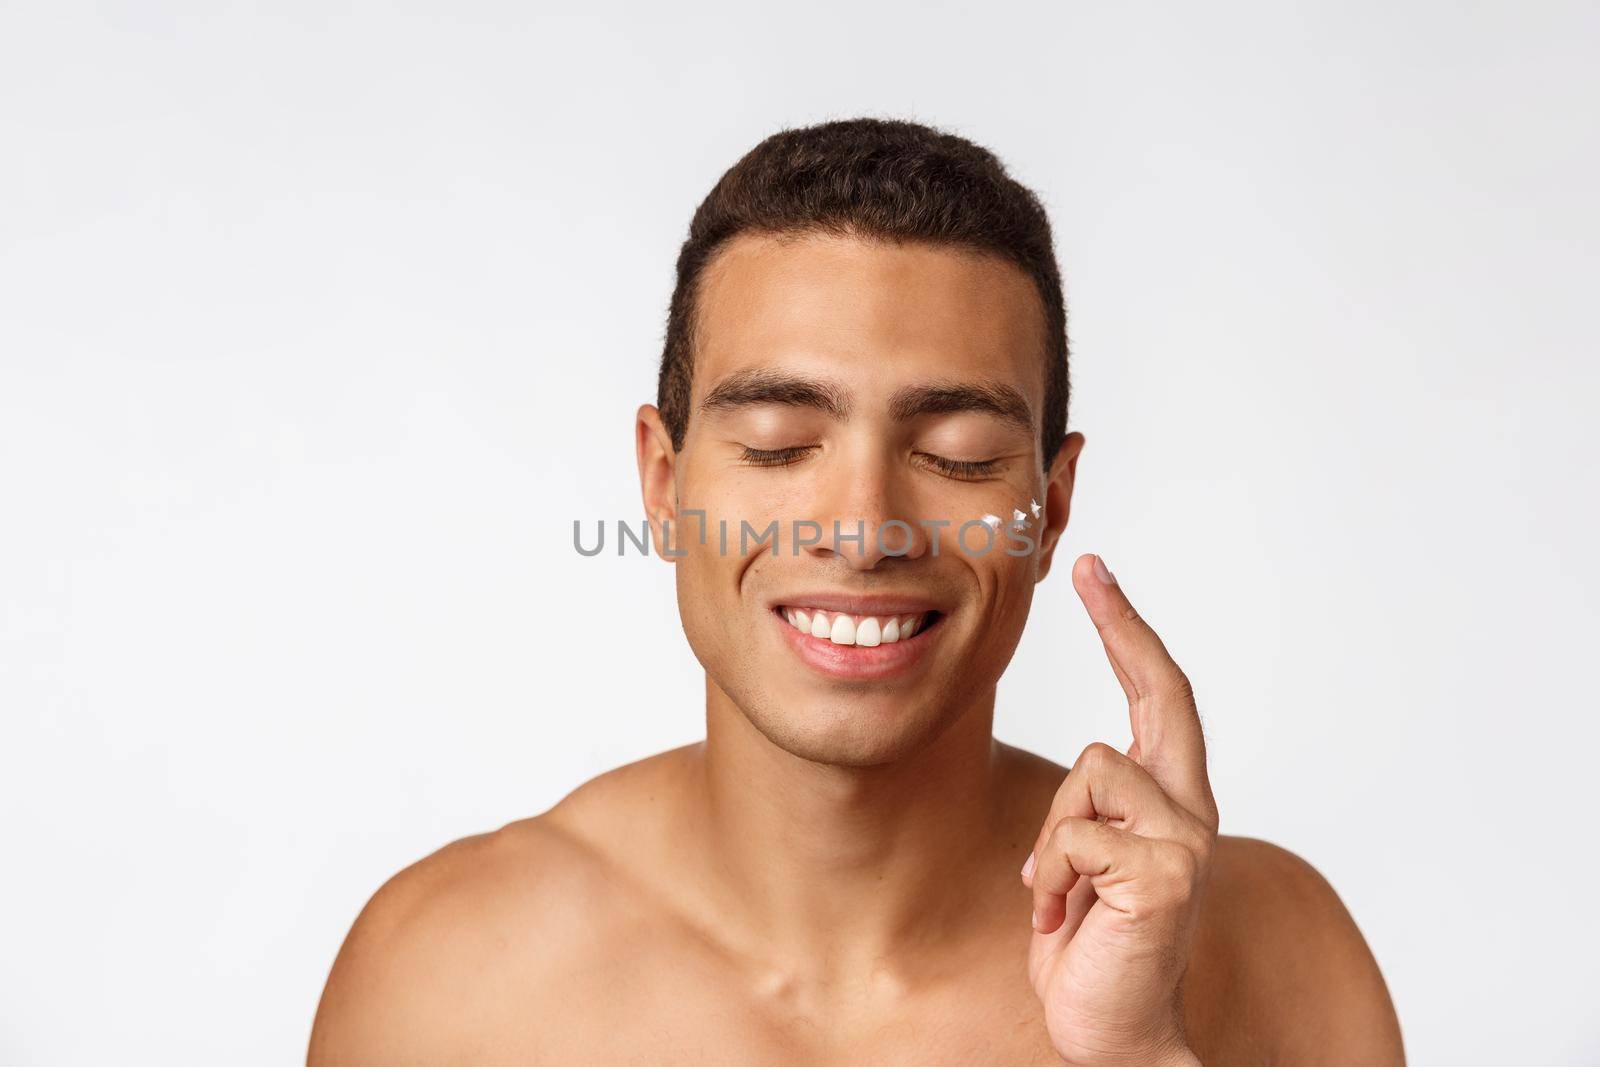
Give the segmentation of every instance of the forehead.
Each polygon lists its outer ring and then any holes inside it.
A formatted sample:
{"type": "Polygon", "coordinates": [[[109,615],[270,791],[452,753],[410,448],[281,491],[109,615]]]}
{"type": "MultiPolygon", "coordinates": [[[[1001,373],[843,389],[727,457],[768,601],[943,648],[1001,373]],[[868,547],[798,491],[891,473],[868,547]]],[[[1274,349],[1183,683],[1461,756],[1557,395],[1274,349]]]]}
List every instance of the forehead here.
{"type": "Polygon", "coordinates": [[[723,246],[701,277],[696,310],[694,393],[701,396],[727,374],[758,367],[777,367],[838,378],[857,388],[869,388],[874,380],[889,386],[933,378],[984,378],[1012,383],[1039,411],[1044,387],[1044,310],[1029,275],[998,256],[947,245],[892,242],[830,235],[778,236],[743,234],[723,246]]]}

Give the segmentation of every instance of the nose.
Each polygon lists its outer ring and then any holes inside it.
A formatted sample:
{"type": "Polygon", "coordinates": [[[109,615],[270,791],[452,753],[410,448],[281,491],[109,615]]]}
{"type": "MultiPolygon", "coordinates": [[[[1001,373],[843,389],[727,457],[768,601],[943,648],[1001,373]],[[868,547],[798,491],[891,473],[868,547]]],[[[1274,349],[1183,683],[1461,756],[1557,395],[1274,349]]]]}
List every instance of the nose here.
{"type": "Polygon", "coordinates": [[[855,449],[853,455],[841,457],[819,486],[821,496],[814,503],[815,520],[821,527],[821,541],[807,547],[807,552],[817,558],[839,557],[857,571],[872,571],[899,559],[916,559],[928,552],[930,529],[902,507],[909,495],[902,491],[894,460],[877,447],[855,449]]]}

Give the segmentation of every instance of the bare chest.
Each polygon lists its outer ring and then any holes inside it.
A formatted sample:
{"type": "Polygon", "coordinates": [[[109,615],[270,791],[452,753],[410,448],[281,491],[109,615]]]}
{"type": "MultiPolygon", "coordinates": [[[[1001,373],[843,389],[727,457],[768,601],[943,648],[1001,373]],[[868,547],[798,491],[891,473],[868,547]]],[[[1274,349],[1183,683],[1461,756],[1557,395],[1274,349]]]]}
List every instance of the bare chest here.
{"type": "MultiPolygon", "coordinates": [[[[886,979],[821,989],[756,974],[702,943],[658,927],[654,938],[598,939],[579,962],[526,987],[502,974],[471,997],[483,1014],[463,1030],[475,1036],[462,1063],[773,1064],[820,1063],[1014,1065],[1061,1063],[1050,1042],[1041,1005],[1026,973],[1027,934],[993,938],[994,947],[979,954],[951,954],[928,979],[910,989],[886,979]]],[[[1238,1036],[1214,969],[1193,958],[1184,999],[1191,1042],[1202,1057],[1220,1055],[1238,1036]]]]}
{"type": "Polygon", "coordinates": [[[969,962],[914,992],[872,983],[820,992],[758,981],[696,954],[644,951],[624,964],[596,967],[567,979],[561,1001],[531,1013],[506,1010],[491,1028],[502,1036],[495,1056],[480,1048],[473,1062],[667,1064],[749,1064],[860,1063],[900,1065],[1058,1064],[1021,955],[969,962]]]}

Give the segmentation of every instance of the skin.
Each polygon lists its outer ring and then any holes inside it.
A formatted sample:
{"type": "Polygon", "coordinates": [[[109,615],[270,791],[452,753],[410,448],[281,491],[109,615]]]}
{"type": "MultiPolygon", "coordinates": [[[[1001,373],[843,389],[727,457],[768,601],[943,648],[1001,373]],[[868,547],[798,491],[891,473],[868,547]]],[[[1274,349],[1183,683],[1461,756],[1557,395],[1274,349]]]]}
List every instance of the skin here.
{"type": "Polygon", "coordinates": [[[1327,881],[1296,855],[1264,841],[1219,835],[1202,734],[1188,682],[1097,555],[1078,558],[1069,577],[1128,696],[1132,746],[1088,745],[1068,769],[992,738],[995,693],[1067,522],[1081,435],[1045,456],[1038,430],[1044,387],[1040,303],[1027,276],[999,259],[946,247],[817,236],[744,236],[724,246],[703,278],[691,417],[682,449],[675,449],[654,407],[640,408],[636,440],[643,495],[660,554],[671,523],[682,624],[706,675],[706,740],[602,774],[541,815],[450,845],[392,878],[362,911],[335,963],[311,1034],[310,1064],[503,1063],[1402,1064],[1401,1033],[1382,977],[1359,931],[1327,881]],[[914,599],[941,612],[911,666],[883,678],[838,677],[806,661],[775,606],[823,594],[914,599]],[[1006,516],[1032,499],[1043,503],[1029,554],[961,552],[953,526],[984,513],[1006,516]],[[778,548],[699,545],[688,509],[782,528],[778,548]],[[799,545],[787,535],[794,519],[865,527],[863,542],[799,545]],[[1021,417],[949,402],[962,388],[1022,398],[1021,417]],[[897,531],[877,544],[876,530],[890,519],[953,519],[952,527],[897,531]],[[955,472],[944,460],[993,463],[955,472]]]}

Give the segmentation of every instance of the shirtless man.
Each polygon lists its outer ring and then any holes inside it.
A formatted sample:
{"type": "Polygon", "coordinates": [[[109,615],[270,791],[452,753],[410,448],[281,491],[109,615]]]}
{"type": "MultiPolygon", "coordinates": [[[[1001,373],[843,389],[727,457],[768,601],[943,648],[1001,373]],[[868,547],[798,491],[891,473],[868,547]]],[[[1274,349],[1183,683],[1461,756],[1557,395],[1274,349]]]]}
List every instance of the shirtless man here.
{"type": "Polygon", "coordinates": [[[1190,684],[1098,555],[1077,558],[1069,575],[1128,698],[1132,746],[1088,745],[1069,769],[993,740],[994,696],[1066,524],[1082,435],[1067,432],[1066,336],[1060,284],[1043,209],[983,148],[914,124],[858,120],[783,132],[762,143],[726,175],[698,210],[678,265],[657,405],[639,409],[635,445],[655,553],[672,559],[685,634],[706,672],[706,739],[596,777],[543,814],[448,846],[392,878],[362,911],[333,967],[310,1038],[310,1064],[1402,1064],[1400,1030],[1382,977],[1358,929],[1325,879],[1296,855],[1256,839],[1221,836],[1190,684]],[[1032,549],[983,551],[981,518],[1026,538],[1032,549]],[[778,536],[719,543],[718,520],[778,536]]]}

